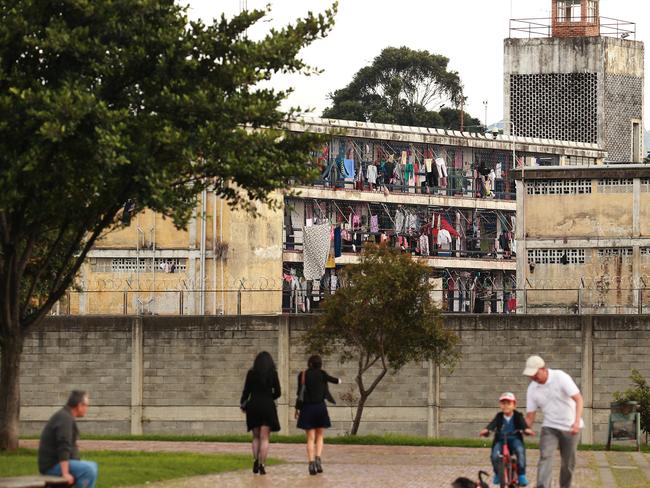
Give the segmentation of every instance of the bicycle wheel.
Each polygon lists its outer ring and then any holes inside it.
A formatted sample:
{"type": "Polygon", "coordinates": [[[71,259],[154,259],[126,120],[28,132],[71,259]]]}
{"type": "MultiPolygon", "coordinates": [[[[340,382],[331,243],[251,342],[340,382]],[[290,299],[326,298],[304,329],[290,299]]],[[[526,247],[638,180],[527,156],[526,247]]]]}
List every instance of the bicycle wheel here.
{"type": "Polygon", "coordinates": [[[507,464],[502,457],[499,461],[497,473],[499,478],[499,484],[500,488],[507,488],[508,486],[507,475],[508,477],[508,468],[507,464]]]}
{"type": "Polygon", "coordinates": [[[515,488],[519,487],[518,478],[518,473],[517,460],[515,456],[510,459],[509,473],[508,482],[509,482],[508,487],[511,488],[515,488]]]}

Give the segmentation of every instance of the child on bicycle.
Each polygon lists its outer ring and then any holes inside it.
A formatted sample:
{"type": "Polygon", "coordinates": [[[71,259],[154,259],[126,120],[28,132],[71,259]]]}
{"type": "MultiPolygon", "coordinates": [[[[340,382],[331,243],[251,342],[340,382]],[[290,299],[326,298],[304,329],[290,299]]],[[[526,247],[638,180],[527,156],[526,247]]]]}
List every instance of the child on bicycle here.
{"type": "Polygon", "coordinates": [[[536,435],[533,431],[529,429],[525,421],[524,415],[516,409],[517,400],[514,394],[510,392],[506,392],[501,395],[499,399],[499,405],[501,410],[488,425],[479,435],[486,438],[491,430],[495,432],[492,448],[491,459],[495,474],[493,481],[494,485],[499,485],[499,471],[498,471],[500,456],[506,435],[509,451],[517,455],[518,477],[518,484],[521,486],[528,486],[528,481],[525,474],[526,466],[525,450],[522,432],[528,435],[536,435]]]}

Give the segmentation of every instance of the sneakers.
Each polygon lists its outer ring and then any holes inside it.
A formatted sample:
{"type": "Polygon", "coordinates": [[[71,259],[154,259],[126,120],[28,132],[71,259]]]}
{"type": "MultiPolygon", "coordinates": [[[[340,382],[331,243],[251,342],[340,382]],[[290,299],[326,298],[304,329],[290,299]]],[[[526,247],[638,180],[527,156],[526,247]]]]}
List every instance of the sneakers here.
{"type": "Polygon", "coordinates": [[[500,481],[498,474],[494,474],[493,480],[492,481],[494,485],[499,485],[500,481]]]}
{"type": "Polygon", "coordinates": [[[321,458],[317,456],[315,459],[314,463],[317,471],[317,473],[323,473],[321,458]]]}
{"type": "Polygon", "coordinates": [[[308,466],[309,474],[311,475],[315,475],[317,474],[317,470],[315,462],[309,462],[309,468],[308,466]]]}
{"type": "Polygon", "coordinates": [[[518,477],[518,481],[519,485],[523,487],[528,485],[529,483],[525,475],[524,474],[520,474],[518,477]]]}

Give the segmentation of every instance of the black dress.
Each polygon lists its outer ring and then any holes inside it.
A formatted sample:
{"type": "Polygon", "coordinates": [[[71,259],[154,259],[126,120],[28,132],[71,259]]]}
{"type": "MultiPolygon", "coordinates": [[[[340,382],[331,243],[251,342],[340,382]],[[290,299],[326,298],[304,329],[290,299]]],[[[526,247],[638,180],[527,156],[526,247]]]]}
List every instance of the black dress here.
{"type": "MultiPolygon", "coordinates": [[[[327,428],[331,427],[331,423],[325,401],[326,399],[332,403],[336,403],[328,390],[328,383],[340,383],[340,379],[329,376],[326,372],[320,369],[307,369],[305,373],[305,392],[303,402],[297,399],[296,404],[296,409],[300,411],[298,419],[297,427],[301,429],[308,430],[319,428],[327,428]]],[[[302,372],[298,376],[298,395],[300,391],[301,378],[302,372]]]]}
{"type": "Polygon", "coordinates": [[[245,404],[247,427],[248,431],[263,426],[268,426],[272,432],[276,432],[280,431],[280,426],[277,413],[277,409],[274,401],[281,396],[281,390],[278,376],[276,371],[273,372],[270,384],[265,384],[253,370],[249,370],[247,374],[245,383],[240,402],[241,406],[245,404]]]}

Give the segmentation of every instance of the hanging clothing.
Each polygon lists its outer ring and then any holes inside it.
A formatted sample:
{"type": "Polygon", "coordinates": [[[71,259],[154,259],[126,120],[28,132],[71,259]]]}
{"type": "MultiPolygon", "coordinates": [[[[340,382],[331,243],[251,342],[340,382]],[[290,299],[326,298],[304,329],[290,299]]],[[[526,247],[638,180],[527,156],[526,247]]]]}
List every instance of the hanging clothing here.
{"type": "Polygon", "coordinates": [[[440,157],[435,159],[436,164],[436,168],[438,176],[439,186],[443,188],[447,186],[447,172],[446,163],[444,159],[440,157]]]}
{"type": "Polygon", "coordinates": [[[438,231],[437,240],[437,244],[440,246],[444,246],[447,250],[451,244],[452,240],[452,238],[449,232],[445,229],[441,229],[438,231]]]}
{"type": "Polygon", "coordinates": [[[368,183],[373,185],[376,184],[377,180],[377,174],[378,176],[377,168],[375,165],[371,164],[367,166],[366,175],[368,183]]]}
{"type": "Polygon", "coordinates": [[[334,230],[334,249],[335,257],[340,257],[342,254],[342,239],[341,228],[337,226],[334,230]]]}
{"type": "Polygon", "coordinates": [[[355,168],[355,163],[353,159],[345,159],[344,161],[345,177],[346,180],[354,180],[356,175],[355,168]]]}
{"type": "Polygon", "coordinates": [[[424,234],[420,236],[419,240],[420,254],[424,256],[429,256],[430,253],[429,248],[429,240],[427,235],[425,234],[424,234]]]}
{"type": "Polygon", "coordinates": [[[304,228],[304,243],[303,250],[304,276],[306,280],[320,280],[325,272],[325,266],[329,254],[330,244],[330,228],[329,224],[322,224],[304,228]]]}
{"type": "Polygon", "coordinates": [[[403,210],[398,208],[395,215],[395,232],[398,234],[404,233],[405,229],[405,220],[406,218],[403,210]]]}
{"type": "Polygon", "coordinates": [[[371,215],[370,218],[370,232],[373,233],[378,233],[379,231],[379,227],[378,216],[376,215],[371,215]]]}

